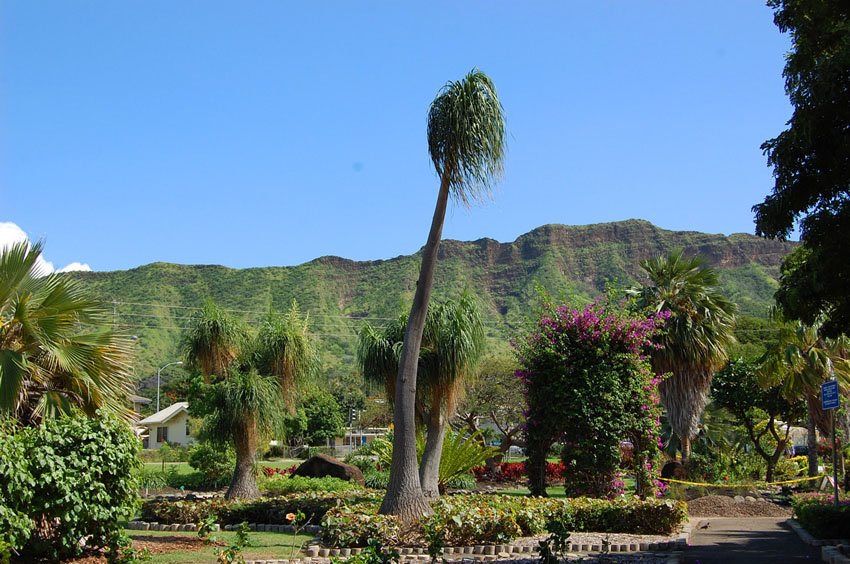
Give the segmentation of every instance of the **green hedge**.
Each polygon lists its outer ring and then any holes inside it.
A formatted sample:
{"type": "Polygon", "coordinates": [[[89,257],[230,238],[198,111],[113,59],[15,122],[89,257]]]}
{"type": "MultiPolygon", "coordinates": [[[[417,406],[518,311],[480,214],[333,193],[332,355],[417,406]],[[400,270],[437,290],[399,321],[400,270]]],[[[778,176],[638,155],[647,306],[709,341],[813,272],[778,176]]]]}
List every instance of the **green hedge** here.
{"type": "MultiPolygon", "coordinates": [[[[521,536],[533,536],[553,530],[646,534],[672,534],[686,520],[686,504],[677,501],[628,499],[606,500],[583,498],[563,500],[540,498],[474,494],[445,496],[434,503],[434,514],[420,522],[419,544],[425,544],[425,539],[438,539],[443,546],[460,546],[507,543],[521,536]]],[[[398,544],[399,524],[394,518],[377,515],[378,503],[362,504],[348,504],[328,510],[323,521],[323,541],[328,545],[342,547],[365,546],[371,537],[385,545],[398,544]]]]}

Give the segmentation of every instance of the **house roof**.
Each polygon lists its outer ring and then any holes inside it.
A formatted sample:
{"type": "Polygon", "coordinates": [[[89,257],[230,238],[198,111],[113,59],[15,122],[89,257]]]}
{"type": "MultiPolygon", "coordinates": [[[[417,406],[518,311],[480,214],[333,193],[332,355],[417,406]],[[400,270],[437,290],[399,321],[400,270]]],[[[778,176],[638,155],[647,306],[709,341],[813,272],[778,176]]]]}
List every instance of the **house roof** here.
{"type": "Polygon", "coordinates": [[[169,420],[180,413],[188,410],[188,402],[176,402],[176,403],[140,421],[138,425],[150,425],[166,423],[169,420]]]}

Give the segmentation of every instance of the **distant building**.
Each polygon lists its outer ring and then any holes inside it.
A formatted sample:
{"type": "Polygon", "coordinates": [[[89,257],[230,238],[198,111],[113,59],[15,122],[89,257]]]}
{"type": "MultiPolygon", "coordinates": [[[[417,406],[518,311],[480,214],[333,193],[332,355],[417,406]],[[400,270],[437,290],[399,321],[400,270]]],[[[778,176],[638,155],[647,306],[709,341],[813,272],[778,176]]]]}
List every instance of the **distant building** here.
{"type": "Polygon", "coordinates": [[[327,446],[332,448],[333,452],[337,455],[344,455],[352,452],[372,442],[377,438],[386,435],[390,430],[386,428],[365,428],[361,429],[347,428],[344,436],[329,440],[327,446]]]}
{"type": "Polygon", "coordinates": [[[147,449],[157,449],[166,443],[181,446],[187,446],[195,441],[190,435],[188,407],[188,402],[178,402],[140,421],[138,425],[141,431],[140,436],[143,442],[143,447],[147,449]]]}
{"type": "Polygon", "coordinates": [[[132,394],[128,395],[131,403],[133,411],[137,414],[141,414],[143,409],[147,406],[151,404],[152,400],[148,398],[132,394]]]}

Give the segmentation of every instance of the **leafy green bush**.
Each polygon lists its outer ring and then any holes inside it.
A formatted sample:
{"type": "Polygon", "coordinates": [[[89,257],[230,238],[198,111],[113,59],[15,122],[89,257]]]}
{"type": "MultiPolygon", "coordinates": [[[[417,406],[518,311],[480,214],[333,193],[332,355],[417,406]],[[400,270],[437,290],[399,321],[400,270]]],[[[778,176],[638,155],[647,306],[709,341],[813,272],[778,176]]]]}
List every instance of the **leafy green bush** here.
{"type": "MultiPolygon", "coordinates": [[[[668,534],[676,530],[686,517],[685,503],[659,500],[619,499],[613,501],[583,498],[569,500],[477,494],[446,496],[434,502],[434,514],[420,521],[419,544],[446,546],[462,546],[505,543],[521,536],[530,536],[557,531],[624,532],[646,534],[668,534]]],[[[350,502],[329,510],[323,521],[323,541],[330,546],[364,546],[368,539],[375,538],[385,545],[398,544],[399,524],[394,518],[377,515],[378,502],[356,503],[350,502]]]]}
{"type": "Polygon", "coordinates": [[[28,458],[22,441],[17,439],[15,435],[16,428],[12,422],[2,422],[0,426],[0,562],[5,554],[8,558],[8,550],[13,547],[21,547],[29,538],[32,527],[32,522],[28,515],[28,507],[31,502],[35,483],[29,467],[28,458]]]}
{"type": "Polygon", "coordinates": [[[220,513],[229,507],[230,503],[222,498],[212,498],[214,499],[189,501],[183,500],[178,501],[156,500],[150,500],[143,503],[141,510],[141,518],[145,521],[169,524],[199,523],[213,516],[218,523],[220,513]]]}
{"type": "Polygon", "coordinates": [[[850,500],[845,495],[844,499],[839,498],[839,505],[835,507],[833,496],[821,494],[800,494],[793,497],[791,501],[795,516],[799,523],[816,538],[823,539],[843,539],[850,538],[850,500]]]}
{"type": "Polygon", "coordinates": [[[463,473],[465,474],[460,474],[449,480],[445,485],[446,489],[459,490],[475,490],[477,486],[477,483],[474,475],[470,473],[463,473]]]}
{"type": "Polygon", "coordinates": [[[344,462],[357,467],[364,475],[369,472],[377,470],[377,464],[375,458],[359,454],[367,447],[365,447],[357,452],[348,455],[344,458],[344,462]]]}
{"type": "Polygon", "coordinates": [[[398,546],[401,529],[400,523],[397,517],[377,514],[379,503],[377,501],[370,503],[348,504],[330,509],[325,515],[321,523],[323,527],[322,534],[322,541],[329,546],[348,547],[362,547],[367,546],[370,540],[375,540],[385,546],[398,546]]]}
{"type": "Polygon", "coordinates": [[[190,450],[188,460],[190,466],[204,475],[205,481],[211,485],[222,485],[228,483],[233,475],[236,463],[235,451],[231,445],[224,446],[212,444],[206,440],[193,446],[190,450]]]}
{"type": "Polygon", "coordinates": [[[651,499],[621,498],[613,500],[605,500],[589,498],[574,498],[568,500],[550,515],[547,529],[557,528],[578,532],[596,532],[646,534],[671,534],[683,523],[687,516],[687,508],[686,503],[679,501],[651,499]]]}
{"type": "Polygon", "coordinates": [[[319,478],[296,476],[287,476],[278,474],[270,477],[261,482],[260,487],[261,491],[267,495],[278,496],[294,493],[307,492],[340,492],[358,490],[359,486],[356,483],[332,477],[323,477],[319,478]]]}
{"type": "Polygon", "coordinates": [[[387,489],[389,482],[389,470],[380,471],[378,470],[375,470],[364,473],[364,478],[365,484],[368,488],[377,489],[387,489]]]}
{"type": "Polygon", "coordinates": [[[119,520],[131,517],[138,501],[137,471],[141,464],[138,458],[139,442],[127,425],[111,417],[64,417],[47,421],[38,427],[22,429],[13,434],[5,432],[0,441],[3,445],[0,461],[8,455],[15,456],[17,463],[0,462],[0,474],[4,475],[0,489],[0,496],[15,495],[15,501],[4,509],[0,506],[0,518],[4,525],[0,540],[31,557],[55,561],[80,555],[84,550],[79,541],[85,537],[87,549],[109,548],[115,552],[122,536],[119,520]],[[23,516],[30,522],[39,523],[27,536],[23,516]]]}

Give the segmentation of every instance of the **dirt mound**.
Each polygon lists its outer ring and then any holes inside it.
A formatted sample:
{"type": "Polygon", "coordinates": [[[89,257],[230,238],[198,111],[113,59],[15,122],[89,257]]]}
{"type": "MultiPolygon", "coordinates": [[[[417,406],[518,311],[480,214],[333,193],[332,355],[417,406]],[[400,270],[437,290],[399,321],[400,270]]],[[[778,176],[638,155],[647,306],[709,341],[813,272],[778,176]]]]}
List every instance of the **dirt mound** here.
{"type": "Polygon", "coordinates": [[[688,501],[688,512],[691,517],[786,517],[791,515],[790,509],[782,507],[765,499],[758,499],[751,497],[733,497],[717,495],[710,495],[688,501]]]}

